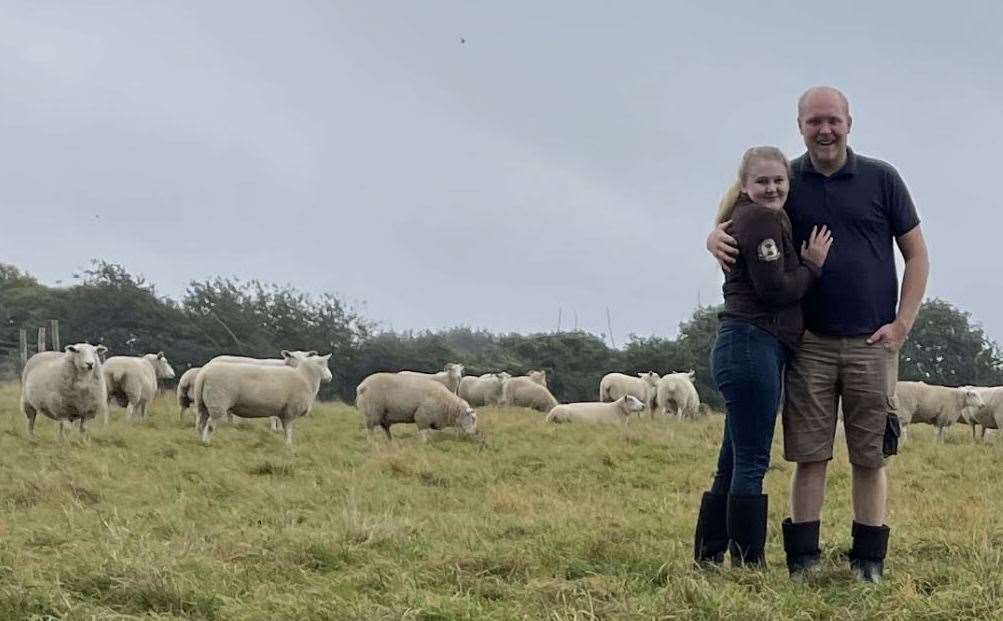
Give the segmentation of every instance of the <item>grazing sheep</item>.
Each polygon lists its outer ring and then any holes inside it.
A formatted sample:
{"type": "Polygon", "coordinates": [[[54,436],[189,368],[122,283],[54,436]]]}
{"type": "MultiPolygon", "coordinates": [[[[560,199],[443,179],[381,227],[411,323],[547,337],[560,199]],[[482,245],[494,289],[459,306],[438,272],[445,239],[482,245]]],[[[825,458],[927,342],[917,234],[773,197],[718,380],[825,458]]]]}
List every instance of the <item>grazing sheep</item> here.
{"type": "Polygon", "coordinates": [[[962,410],[967,410],[966,416],[974,416],[976,410],[982,406],[982,399],[978,392],[966,389],[932,385],[915,381],[899,381],[896,385],[897,414],[904,430],[907,425],[914,423],[926,423],[937,427],[937,442],[943,442],[945,429],[962,417],[962,410]]]}
{"type": "Polygon", "coordinates": [[[656,372],[643,373],[639,373],[634,377],[620,373],[608,373],[601,379],[599,391],[599,402],[613,402],[628,394],[633,396],[644,403],[649,412],[653,415],[655,408],[658,384],[660,377],[656,372]]]}
{"type": "MultiPolygon", "coordinates": [[[[174,379],[175,374],[163,352],[154,354],[147,354],[141,357],[115,356],[107,359],[102,366],[109,400],[115,399],[120,407],[126,407],[126,420],[132,420],[133,413],[137,411],[141,420],[146,417],[146,409],[156,395],[159,379],[174,379]]],[[[107,409],[104,422],[108,422],[107,409]]]]}
{"type": "Polygon", "coordinates": [[[982,402],[981,406],[963,409],[959,418],[971,426],[973,441],[976,435],[976,424],[981,426],[980,440],[985,442],[987,430],[997,430],[1003,428],[1003,387],[975,387],[967,386],[962,388],[967,391],[976,391],[982,402]]]}
{"type": "Polygon", "coordinates": [[[367,377],[357,388],[356,404],[369,432],[376,427],[382,428],[388,441],[392,439],[390,426],[399,423],[415,423],[423,441],[427,441],[430,430],[438,430],[449,426],[458,427],[470,435],[478,435],[476,424],[476,414],[469,404],[440,384],[429,382],[421,377],[402,374],[377,373],[367,377]]]}
{"type": "Polygon", "coordinates": [[[691,371],[683,373],[672,373],[664,375],[659,380],[657,390],[657,406],[662,416],[668,416],[671,411],[675,412],[677,419],[690,418],[695,418],[700,410],[699,396],[693,383],[695,372],[691,371]]]}
{"type": "MultiPolygon", "coordinates": [[[[215,421],[229,413],[246,418],[276,417],[281,421],[287,444],[292,444],[292,429],[294,420],[309,413],[316,398],[322,381],[330,381],[333,377],[328,366],[329,355],[311,355],[301,358],[295,366],[287,365],[279,366],[225,362],[214,362],[206,365],[196,377],[195,402],[202,441],[207,444],[215,421]]],[[[283,359],[294,357],[292,352],[282,351],[283,359]]]]}
{"type": "Polygon", "coordinates": [[[464,365],[455,363],[447,363],[442,371],[431,374],[413,371],[400,371],[399,374],[425,378],[435,381],[443,385],[453,393],[458,394],[459,385],[463,377],[464,365]]]}
{"type": "Polygon", "coordinates": [[[496,405],[501,401],[504,375],[495,373],[487,373],[478,377],[470,376],[464,376],[459,384],[458,396],[467,401],[472,407],[492,405],[496,405]]]}
{"type": "Polygon", "coordinates": [[[36,354],[29,359],[23,371],[20,407],[26,418],[28,435],[33,436],[37,413],[60,422],[59,435],[63,437],[65,424],[77,422],[81,433],[85,432],[86,421],[104,412],[107,417],[107,391],[100,356],[108,350],[103,345],[93,346],[85,342],[66,346],[63,352],[47,351],[36,354]]]}
{"type": "Polygon", "coordinates": [[[194,394],[193,390],[196,377],[201,367],[193,367],[184,372],[178,382],[176,392],[178,403],[180,407],[179,420],[182,420],[186,411],[194,402],[194,394]]]}
{"type": "Polygon", "coordinates": [[[516,406],[531,408],[546,413],[559,403],[546,387],[530,376],[521,376],[508,379],[503,382],[501,405],[516,406]]]}
{"type": "Polygon", "coordinates": [[[594,402],[561,404],[551,409],[546,418],[547,422],[557,423],[578,422],[601,424],[626,424],[630,417],[631,413],[644,411],[646,405],[632,395],[626,394],[612,402],[594,402]]]}

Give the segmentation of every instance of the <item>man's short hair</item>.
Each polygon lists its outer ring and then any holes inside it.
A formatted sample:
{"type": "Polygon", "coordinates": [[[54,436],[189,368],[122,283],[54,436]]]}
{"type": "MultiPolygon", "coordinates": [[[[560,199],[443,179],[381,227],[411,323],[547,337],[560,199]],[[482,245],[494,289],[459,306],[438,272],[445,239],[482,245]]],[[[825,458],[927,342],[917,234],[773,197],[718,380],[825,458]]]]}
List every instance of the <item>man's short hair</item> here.
{"type": "Polygon", "coordinates": [[[799,97],[797,107],[798,118],[801,118],[803,108],[808,97],[815,92],[822,91],[827,91],[835,93],[840,99],[843,105],[844,111],[848,117],[849,115],[849,102],[845,95],[837,88],[828,86],[817,86],[808,89],[799,97]]]}

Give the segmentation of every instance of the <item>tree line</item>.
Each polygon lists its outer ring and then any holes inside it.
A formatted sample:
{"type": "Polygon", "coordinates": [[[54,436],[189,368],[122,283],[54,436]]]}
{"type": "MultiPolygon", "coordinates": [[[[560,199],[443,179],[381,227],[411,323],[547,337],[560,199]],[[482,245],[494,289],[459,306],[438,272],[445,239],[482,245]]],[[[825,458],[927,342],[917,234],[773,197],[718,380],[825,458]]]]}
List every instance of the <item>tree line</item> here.
{"type": "MultiPolygon", "coordinates": [[[[68,287],[49,287],[15,266],[0,263],[0,377],[15,378],[19,359],[18,329],[45,326],[50,319],[59,319],[63,344],[85,341],[104,344],[115,355],[137,355],[164,350],[178,374],[223,353],[256,357],[277,357],[281,349],[316,350],[332,354],[333,381],[322,388],[321,397],[353,402],[355,388],[369,373],[407,369],[436,372],[448,362],[462,362],[466,375],[505,370],[517,375],[532,369],[546,369],[551,390],[560,402],[596,400],[601,375],[614,370],[630,374],[652,370],[663,372],[694,370],[701,400],[719,409],[723,404],[710,378],[709,355],[717,331],[719,306],[700,306],[680,325],[677,338],[632,336],[622,348],[611,348],[601,337],[581,330],[531,334],[497,334],[464,326],[438,331],[386,332],[333,295],[312,296],[288,286],[225,278],[191,282],[180,302],[157,294],[155,286],[119,265],[97,260],[68,287]]],[[[999,348],[968,315],[943,300],[924,301],[912,333],[900,354],[900,378],[951,386],[1003,384],[1003,360],[999,348]]]]}

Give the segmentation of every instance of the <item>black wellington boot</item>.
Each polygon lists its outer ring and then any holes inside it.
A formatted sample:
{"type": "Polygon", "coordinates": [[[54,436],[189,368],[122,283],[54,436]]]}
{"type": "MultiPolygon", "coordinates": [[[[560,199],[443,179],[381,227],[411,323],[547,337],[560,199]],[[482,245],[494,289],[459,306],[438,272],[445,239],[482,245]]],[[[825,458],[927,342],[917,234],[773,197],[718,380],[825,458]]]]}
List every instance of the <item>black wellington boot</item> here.
{"type": "Polygon", "coordinates": [[[702,497],[695,531],[694,546],[694,560],[698,565],[711,564],[722,564],[727,550],[729,541],[727,527],[727,495],[705,492],[702,497]]]}
{"type": "Polygon", "coordinates": [[[765,556],[764,552],[767,529],[768,496],[764,494],[744,496],[728,495],[727,528],[729,536],[732,565],[736,567],[747,565],[765,567],[765,556]]]}
{"type": "Polygon", "coordinates": [[[856,579],[861,581],[876,583],[881,581],[883,573],[883,566],[886,556],[890,529],[887,525],[877,526],[864,525],[855,521],[852,524],[852,533],[853,541],[849,556],[850,567],[856,579]]]}
{"type": "Polygon", "coordinates": [[[792,580],[801,580],[815,568],[820,558],[819,539],[820,521],[793,523],[791,518],[786,518],[782,524],[784,545],[787,566],[792,580]]]}

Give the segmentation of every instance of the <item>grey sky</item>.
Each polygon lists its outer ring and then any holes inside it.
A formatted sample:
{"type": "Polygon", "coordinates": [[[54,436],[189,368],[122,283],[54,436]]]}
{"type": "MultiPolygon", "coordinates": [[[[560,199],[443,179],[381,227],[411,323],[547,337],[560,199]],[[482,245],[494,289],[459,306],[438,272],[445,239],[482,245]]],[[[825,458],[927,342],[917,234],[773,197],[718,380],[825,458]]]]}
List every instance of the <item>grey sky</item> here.
{"type": "Polygon", "coordinates": [[[930,9],[911,2],[812,5],[808,3],[503,3],[3,2],[0,6],[0,202],[6,214],[0,236],[0,260],[16,264],[50,284],[102,257],[148,277],[166,295],[179,298],[188,282],[218,275],[269,280],[365,303],[363,314],[396,329],[467,325],[499,331],[552,331],[563,308],[564,326],[604,332],[608,305],[618,345],[628,334],[673,336],[698,303],[720,302],[721,275],[702,247],[717,202],[746,146],[775,143],[793,157],[804,150],[794,122],[796,97],[807,87],[824,82],[845,90],[854,119],[851,147],[894,163],[911,189],[931,251],[930,296],[941,297],[972,313],[994,339],[1003,340],[1003,284],[994,254],[1001,225],[999,180],[1003,90],[1003,4],[965,1],[930,9]]]}

